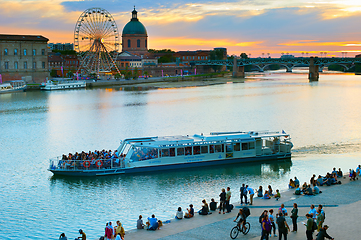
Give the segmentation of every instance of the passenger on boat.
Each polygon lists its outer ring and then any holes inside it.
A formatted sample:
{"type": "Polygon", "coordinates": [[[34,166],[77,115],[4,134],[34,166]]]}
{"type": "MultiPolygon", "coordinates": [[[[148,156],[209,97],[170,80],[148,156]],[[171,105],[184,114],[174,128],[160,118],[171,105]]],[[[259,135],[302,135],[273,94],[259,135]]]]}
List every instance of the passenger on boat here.
{"type": "Polygon", "coordinates": [[[176,213],[175,218],[178,219],[183,219],[183,212],[181,207],[179,207],[177,212],[176,213]]]}
{"type": "Polygon", "coordinates": [[[190,208],[187,208],[187,212],[188,211],[185,215],[184,218],[192,218],[194,215],[194,209],[192,204],[189,205],[190,208]]]}
{"type": "Polygon", "coordinates": [[[203,205],[201,210],[200,210],[197,212],[201,215],[208,215],[209,211],[209,208],[207,203],[205,199],[202,200],[203,205]]]}

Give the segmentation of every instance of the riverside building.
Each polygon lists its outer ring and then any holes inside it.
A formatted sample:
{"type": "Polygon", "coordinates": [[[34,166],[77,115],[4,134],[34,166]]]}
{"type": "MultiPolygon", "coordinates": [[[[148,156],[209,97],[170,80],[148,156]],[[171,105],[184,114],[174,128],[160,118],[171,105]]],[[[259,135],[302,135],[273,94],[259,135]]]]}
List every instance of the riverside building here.
{"type": "Polygon", "coordinates": [[[32,35],[10,35],[0,34],[0,72],[3,81],[24,79],[27,83],[32,82],[42,82],[49,76],[47,42],[50,40],[42,36],[32,35]]]}

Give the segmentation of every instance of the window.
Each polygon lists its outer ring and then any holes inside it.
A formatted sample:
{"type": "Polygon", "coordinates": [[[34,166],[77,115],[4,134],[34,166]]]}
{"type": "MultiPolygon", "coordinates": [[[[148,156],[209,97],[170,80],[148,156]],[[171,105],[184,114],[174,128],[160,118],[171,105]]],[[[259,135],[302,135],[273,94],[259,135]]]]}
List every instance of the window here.
{"type": "Polygon", "coordinates": [[[169,149],[161,149],[161,157],[169,157],[169,149]]]}
{"type": "Polygon", "coordinates": [[[45,62],[42,62],[42,68],[45,69],[45,62]]]}
{"type": "Polygon", "coordinates": [[[9,62],[5,62],[5,69],[9,69],[9,62]]]}
{"type": "Polygon", "coordinates": [[[24,65],[24,69],[27,69],[27,62],[25,60],[24,65]]]}
{"type": "Polygon", "coordinates": [[[171,157],[174,157],[175,155],[175,148],[170,148],[169,151],[171,157]]]}
{"type": "Polygon", "coordinates": [[[242,143],[242,150],[248,150],[249,148],[248,143],[242,143]]]}
{"type": "Polygon", "coordinates": [[[33,62],[33,69],[36,69],[36,62],[33,62]]]}
{"type": "Polygon", "coordinates": [[[147,40],[145,40],[145,48],[147,48],[147,40]]]}
{"type": "Polygon", "coordinates": [[[4,55],[8,55],[8,49],[5,48],[4,51],[4,55]]]}
{"type": "Polygon", "coordinates": [[[194,155],[199,155],[200,153],[200,146],[195,146],[194,145],[193,150],[194,155]]]}
{"type": "Polygon", "coordinates": [[[33,56],[37,55],[36,54],[36,49],[33,49],[33,56]]]}
{"type": "Polygon", "coordinates": [[[140,48],[140,39],[138,39],[137,42],[137,47],[140,48]]]}
{"type": "Polygon", "coordinates": [[[129,39],[127,40],[128,44],[128,48],[132,47],[131,46],[131,40],[129,39]]]}
{"type": "Polygon", "coordinates": [[[41,52],[42,55],[45,55],[45,49],[42,49],[41,52]]]}
{"type": "Polygon", "coordinates": [[[14,69],[18,69],[18,62],[14,62],[14,69]]]}
{"type": "Polygon", "coordinates": [[[27,49],[24,49],[23,51],[23,55],[26,56],[27,54],[27,49]]]}
{"type": "Polygon", "coordinates": [[[208,146],[201,146],[201,153],[203,154],[208,153],[208,146]]]}
{"type": "Polygon", "coordinates": [[[181,156],[184,155],[184,148],[177,148],[177,156],[181,156]]]}
{"type": "Polygon", "coordinates": [[[220,145],[215,145],[215,152],[224,152],[223,145],[224,144],[218,144],[220,145]]]}
{"type": "Polygon", "coordinates": [[[240,151],[240,143],[233,143],[233,147],[234,151],[240,151]]]}
{"type": "Polygon", "coordinates": [[[249,142],[249,149],[254,149],[255,147],[255,143],[253,142],[249,142]]]}
{"type": "Polygon", "coordinates": [[[192,147],[185,147],[185,155],[192,155],[192,147]]]}
{"type": "Polygon", "coordinates": [[[18,55],[18,50],[16,49],[14,49],[14,54],[15,56],[18,55]]]}
{"type": "Polygon", "coordinates": [[[232,144],[231,143],[227,143],[226,146],[226,152],[233,152],[232,144]]]}

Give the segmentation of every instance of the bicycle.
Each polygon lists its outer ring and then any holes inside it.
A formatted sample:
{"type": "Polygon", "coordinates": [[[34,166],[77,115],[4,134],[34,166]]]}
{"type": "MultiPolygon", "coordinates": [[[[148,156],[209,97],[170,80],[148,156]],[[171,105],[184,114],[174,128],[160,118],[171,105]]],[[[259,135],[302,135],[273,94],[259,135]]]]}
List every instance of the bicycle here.
{"type": "Polygon", "coordinates": [[[250,228],[250,224],[251,223],[247,222],[244,224],[244,228],[243,230],[243,225],[242,223],[240,227],[238,223],[237,224],[235,227],[233,227],[230,233],[230,237],[233,239],[237,238],[237,237],[239,233],[240,232],[241,232],[245,235],[249,232],[250,228]]]}

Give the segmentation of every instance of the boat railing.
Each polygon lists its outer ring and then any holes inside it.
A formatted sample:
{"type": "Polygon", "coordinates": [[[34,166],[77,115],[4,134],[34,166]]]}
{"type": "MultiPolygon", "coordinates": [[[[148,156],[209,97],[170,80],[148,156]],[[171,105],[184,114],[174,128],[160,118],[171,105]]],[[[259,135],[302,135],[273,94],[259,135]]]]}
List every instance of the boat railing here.
{"type": "Polygon", "coordinates": [[[125,165],[124,158],[114,158],[104,159],[82,160],[71,160],[63,159],[60,157],[57,157],[50,160],[49,170],[58,170],[69,171],[90,170],[115,169],[124,168],[125,168],[125,165]]]}

